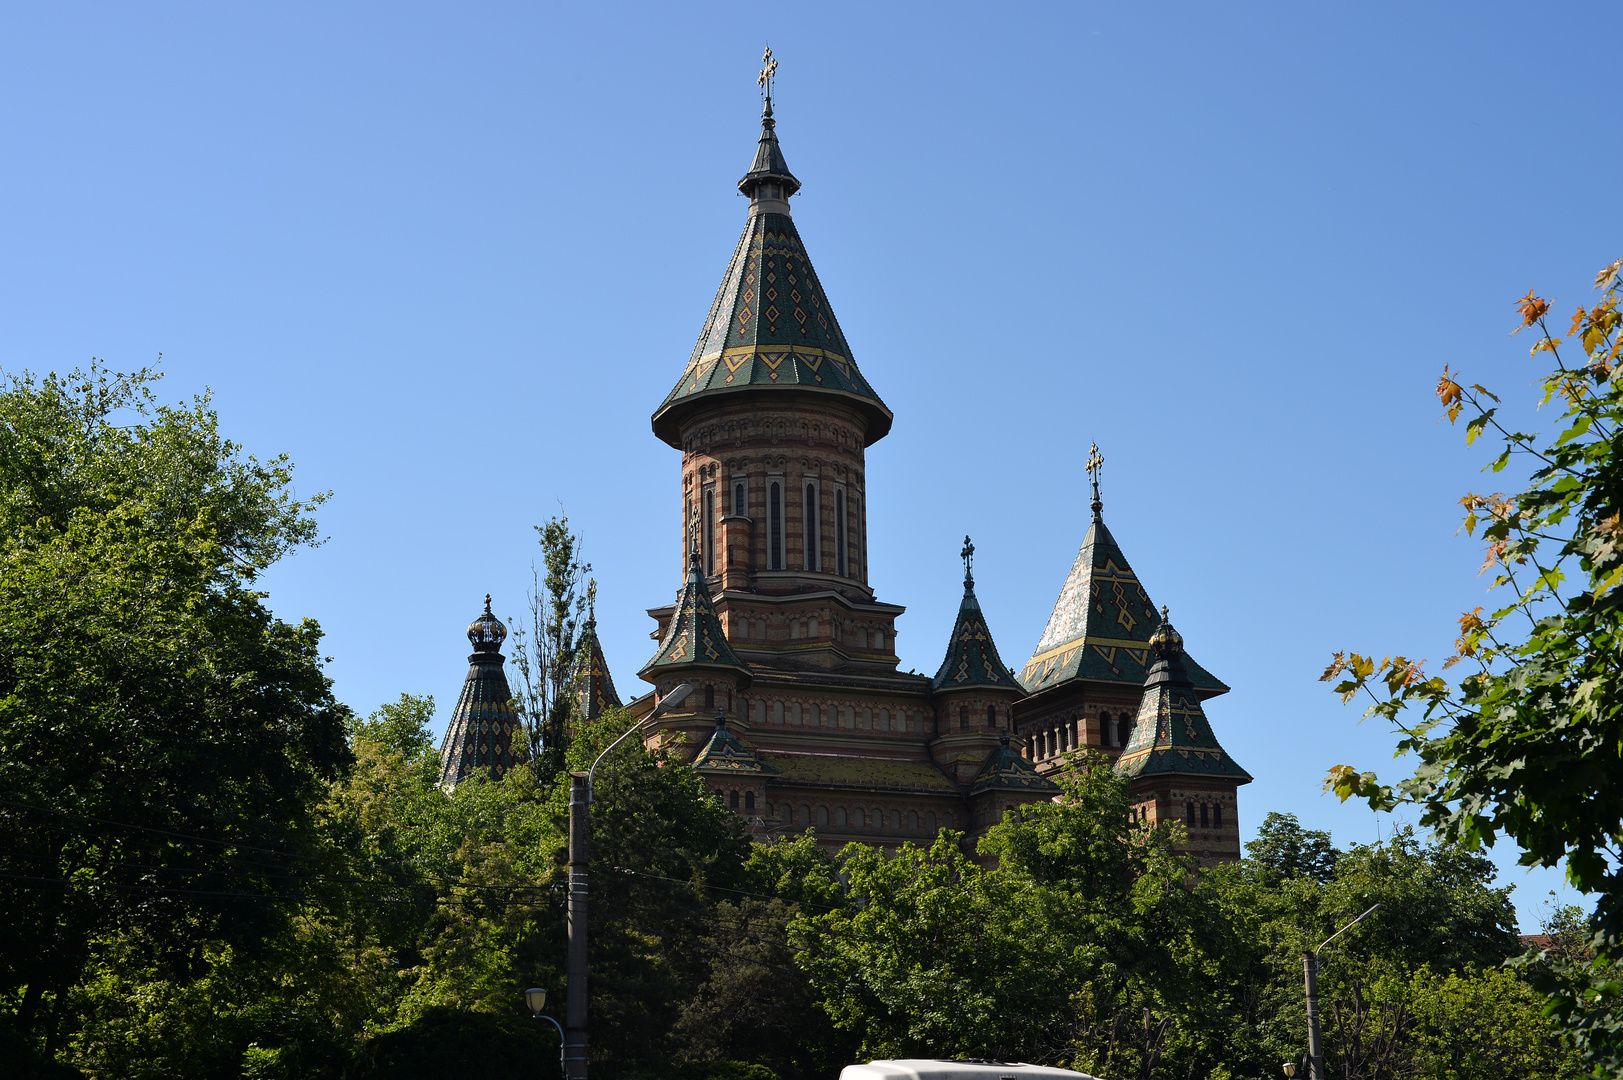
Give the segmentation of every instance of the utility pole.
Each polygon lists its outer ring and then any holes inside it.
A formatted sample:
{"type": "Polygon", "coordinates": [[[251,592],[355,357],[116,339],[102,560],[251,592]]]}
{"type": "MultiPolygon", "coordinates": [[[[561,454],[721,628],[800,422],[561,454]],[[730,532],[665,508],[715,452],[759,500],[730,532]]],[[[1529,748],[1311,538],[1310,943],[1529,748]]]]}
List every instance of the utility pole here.
{"type": "Polygon", "coordinates": [[[1309,1055],[1309,1080],[1326,1080],[1318,1007],[1317,977],[1319,953],[1340,935],[1367,917],[1381,905],[1376,903],[1321,943],[1317,950],[1303,955],[1308,1029],[1309,1055]]]}
{"type": "Polygon", "coordinates": [[[685,701],[694,692],[691,684],[681,683],[665,695],[646,718],[629,728],[597,757],[589,771],[570,773],[569,822],[569,882],[567,920],[567,998],[564,1061],[566,1080],[587,1080],[589,1049],[587,996],[588,992],[588,828],[595,770],[608,753],[647,724],[685,701]]]}

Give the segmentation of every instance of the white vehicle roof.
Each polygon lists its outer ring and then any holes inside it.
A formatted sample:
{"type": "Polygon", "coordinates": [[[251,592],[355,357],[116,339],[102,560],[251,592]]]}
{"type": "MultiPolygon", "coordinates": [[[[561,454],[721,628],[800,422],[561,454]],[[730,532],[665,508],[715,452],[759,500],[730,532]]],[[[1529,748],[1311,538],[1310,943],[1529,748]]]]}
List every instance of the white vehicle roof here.
{"type": "Polygon", "coordinates": [[[1071,1079],[1096,1080],[1087,1074],[1052,1067],[1015,1063],[921,1059],[875,1060],[867,1064],[845,1066],[840,1075],[840,1080],[1000,1080],[1071,1079]]]}

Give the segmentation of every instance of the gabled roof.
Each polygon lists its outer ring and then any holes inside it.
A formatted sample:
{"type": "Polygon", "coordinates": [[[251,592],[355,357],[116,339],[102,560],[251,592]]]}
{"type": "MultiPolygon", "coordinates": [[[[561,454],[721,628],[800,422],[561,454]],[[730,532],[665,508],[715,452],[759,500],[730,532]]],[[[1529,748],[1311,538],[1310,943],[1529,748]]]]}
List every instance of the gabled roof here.
{"type": "Polygon", "coordinates": [[[518,723],[500,649],[508,630],[491,612],[491,599],[487,593],[484,611],[469,627],[467,633],[474,650],[470,658],[470,668],[448,724],[440,752],[442,784],[455,784],[479,772],[499,781],[516,762],[510,744],[518,723]]]}
{"type": "Polygon", "coordinates": [[[1006,790],[1039,791],[1052,794],[1060,790],[1056,783],[1038,774],[1033,765],[1012,749],[1009,737],[1006,733],[1000,740],[999,748],[991,755],[971,785],[970,794],[974,795],[989,790],[1006,790]]]}
{"type": "Polygon", "coordinates": [[[749,679],[751,670],[732,649],[726,637],[705,584],[698,551],[691,554],[688,576],[678,596],[672,616],[656,654],[637,674],[651,682],[660,670],[694,667],[731,669],[749,679]]]}
{"type": "Polygon", "coordinates": [[[728,729],[723,715],[717,714],[715,728],[708,743],[691,764],[694,769],[700,771],[736,773],[777,774],[779,770],[765,764],[728,729]]]}
{"type": "MultiPolygon", "coordinates": [[[[1075,679],[1143,684],[1152,663],[1149,640],[1160,620],[1154,606],[1097,510],[1037,647],[1020,675],[1025,690],[1034,693],[1075,679]]],[[[1194,686],[1208,696],[1225,692],[1230,688],[1187,657],[1184,662],[1194,686]]]]}
{"type": "Polygon", "coordinates": [[[574,672],[578,718],[587,720],[596,719],[607,708],[623,709],[623,704],[614,686],[595,626],[595,616],[588,618],[577,645],[577,654],[574,672]]]}
{"type": "Polygon", "coordinates": [[[1134,778],[1151,775],[1179,774],[1231,779],[1238,784],[1248,783],[1253,778],[1222,749],[1204,712],[1185,662],[1182,636],[1164,619],[1149,642],[1156,658],[1145,685],[1144,693],[1129,742],[1115,764],[1116,772],[1134,778]]]}
{"type": "MultiPolygon", "coordinates": [[[[867,417],[866,443],[872,444],[889,432],[893,416],[856,367],[850,350],[789,213],[766,211],[753,201],[751,212],[682,377],[652,417],[654,434],[669,444],[680,448],[680,424],[691,411],[718,395],[746,391],[797,390],[842,397],[867,417]]],[[[764,178],[777,178],[798,189],[783,160],[768,112],[752,169],[739,184],[750,191],[764,178]]],[[[771,201],[773,207],[788,208],[786,200],[771,201]]]]}
{"type": "Polygon", "coordinates": [[[1020,683],[1002,662],[973,590],[973,578],[966,573],[965,591],[944,659],[931,684],[933,691],[967,689],[977,687],[996,687],[1023,694],[1020,683]]]}

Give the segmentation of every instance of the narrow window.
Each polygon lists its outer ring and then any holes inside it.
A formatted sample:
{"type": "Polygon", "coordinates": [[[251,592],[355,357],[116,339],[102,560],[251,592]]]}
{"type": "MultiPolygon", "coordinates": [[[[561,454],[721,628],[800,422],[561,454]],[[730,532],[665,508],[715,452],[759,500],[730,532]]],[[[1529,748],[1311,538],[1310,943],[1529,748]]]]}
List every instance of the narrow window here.
{"type": "Polygon", "coordinates": [[[1212,806],[1212,823],[1215,828],[1223,828],[1223,820],[1222,805],[1219,803],[1212,806]]]}
{"type": "Polygon", "coordinates": [[[1200,806],[1200,824],[1204,827],[1209,827],[1209,813],[1208,804],[1202,803],[1200,806]]]}
{"type": "Polygon", "coordinates": [[[996,728],[997,722],[996,707],[990,704],[987,708],[987,724],[989,728],[996,728]]]}
{"type": "Polygon", "coordinates": [[[781,485],[775,481],[769,484],[769,568],[773,570],[783,570],[782,526],[781,485]]]}
{"type": "Polygon", "coordinates": [[[744,483],[736,483],[733,487],[733,494],[732,513],[736,516],[747,516],[746,489],[744,483]]]}
{"type": "Polygon", "coordinates": [[[714,497],[714,489],[706,488],[702,495],[703,538],[705,568],[707,574],[715,574],[715,564],[714,515],[713,511],[714,497]]]}
{"type": "Polygon", "coordinates": [[[1117,737],[1118,741],[1117,745],[1125,747],[1131,739],[1131,722],[1127,716],[1122,716],[1117,723],[1117,737]]]}
{"type": "Polygon", "coordinates": [[[820,511],[817,487],[809,482],[805,489],[805,514],[804,531],[805,553],[805,570],[820,571],[818,545],[820,526],[820,511]]]}
{"type": "Polygon", "coordinates": [[[841,576],[847,576],[845,509],[845,492],[839,489],[836,493],[835,514],[836,556],[837,565],[836,572],[841,576]]]}
{"type": "Polygon", "coordinates": [[[1195,804],[1191,801],[1186,804],[1186,818],[1188,826],[1193,827],[1196,823],[1196,815],[1195,804]]]}
{"type": "Polygon", "coordinates": [[[753,812],[755,808],[755,797],[753,792],[746,792],[744,796],[744,807],[746,811],[753,812]]]}
{"type": "Polygon", "coordinates": [[[736,789],[730,792],[729,801],[729,807],[736,812],[739,808],[739,793],[736,789]]]}
{"type": "Polygon", "coordinates": [[[706,710],[713,709],[715,704],[714,686],[708,683],[705,688],[705,693],[704,700],[706,710]]]}
{"type": "Polygon", "coordinates": [[[967,731],[969,727],[968,712],[968,707],[965,705],[960,707],[959,722],[959,727],[960,731],[967,731]]]}

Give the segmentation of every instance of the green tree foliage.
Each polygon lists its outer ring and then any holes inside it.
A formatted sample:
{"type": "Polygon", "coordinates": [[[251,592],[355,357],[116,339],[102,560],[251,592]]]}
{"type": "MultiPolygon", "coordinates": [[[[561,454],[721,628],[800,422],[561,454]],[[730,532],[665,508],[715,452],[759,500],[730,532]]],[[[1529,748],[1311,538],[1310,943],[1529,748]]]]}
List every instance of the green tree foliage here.
{"type": "Polygon", "coordinates": [[[1328,783],[1343,799],[1358,796],[1381,809],[1405,800],[1423,808],[1422,822],[1468,845],[1491,845],[1502,833],[1520,848],[1525,865],[1565,866],[1574,888],[1595,896],[1593,958],[1584,964],[1553,963],[1542,972],[1540,983],[1597,1074],[1623,1072],[1623,833],[1623,589],[1623,457],[1616,451],[1623,432],[1623,392],[1613,375],[1623,351],[1621,259],[1602,269],[1594,282],[1602,297],[1592,307],[1578,306],[1564,343],[1548,327],[1550,303],[1530,292],[1517,303],[1521,329],[1534,329],[1533,359],[1549,354],[1540,405],[1560,400],[1559,432],[1550,440],[1516,430],[1499,416],[1498,398],[1480,385],[1466,385],[1445,368],[1437,391],[1451,423],[1467,413],[1466,443],[1492,430],[1501,446],[1486,470],[1496,474],[1518,461],[1531,470],[1526,486],[1514,494],[1466,494],[1464,528],[1488,541],[1484,567],[1507,592],[1506,603],[1486,617],[1480,608],[1461,616],[1456,653],[1444,667],[1466,661],[1471,668],[1455,687],[1405,658],[1337,654],[1324,677],[1345,676],[1336,688],[1347,700],[1364,691],[1374,699],[1369,712],[1392,721],[1400,735],[1399,749],[1419,759],[1413,775],[1394,786],[1345,765],[1332,770],[1328,783]]]}
{"type": "Polygon", "coordinates": [[[1269,812],[1257,831],[1256,838],[1245,846],[1247,854],[1272,881],[1281,882],[1309,878],[1322,884],[1333,878],[1341,852],[1332,846],[1328,832],[1303,829],[1294,813],[1269,812]]]}
{"type": "Polygon", "coordinates": [[[278,898],[313,875],[302,854],[318,843],[311,807],[349,763],[344,709],[335,702],[321,670],[318,627],[275,620],[251,584],[277,558],[314,539],[313,504],[290,496],[291,468],[284,457],[262,464],[222,437],[206,397],[185,406],[156,405],[148,371],[120,377],[94,367],[65,377],[6,376],[0,393],[0,816],[7,834],[0,925],[0,996],[17,1031],[53,1050],[62,1044],[74,993],[96,965],[100,941],[118,937],[146,963],[181,982],[206,974],[217,950],[263,954],[291,932],[292,913],[278,898]]]}
{"type": "Polygon", "coordinates": [[[545,785],[563,768],[572,735],[575,706],[575,666],[579,650],[579,631],[595,599],[596,583],[590,578],[591,566],[580,558],[582,538],[571,530],[567,517],[555,516],[536,528],[544,572],[532,563],[532,585],[527,594],[527,623],[515,619],[508,652],[519,683],[517,699],[536,777],[545,785]]]}

